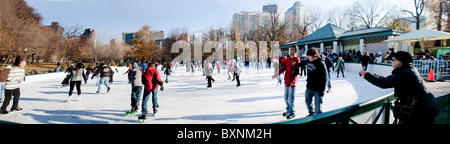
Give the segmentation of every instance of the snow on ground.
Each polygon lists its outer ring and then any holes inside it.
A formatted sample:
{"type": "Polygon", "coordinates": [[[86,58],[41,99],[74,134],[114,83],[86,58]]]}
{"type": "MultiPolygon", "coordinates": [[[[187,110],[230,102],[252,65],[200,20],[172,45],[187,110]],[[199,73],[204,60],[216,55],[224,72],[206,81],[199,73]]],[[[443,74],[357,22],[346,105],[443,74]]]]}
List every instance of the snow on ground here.
{"type": "MultiPolygon", "coordinates": [[[[158,102],[160,106],[156,117],[150,117],[145,123],[154,124],[215,124],[219,123],[246,124],[273,123],[287,120],[281,115],[285,111],[284,94],[284,85],[277,85],[277,80],[270,78],[274,70],[270,69],[255,70],[251,68],[244,69],[241,75],[241,87],[236,88],[236,82],[227,80],[226,70],[222,68],[220,74],[215,70],[213,89],[206,88],[207,82],[201,72],[187,73],[184,67],[174,68],[174,72],[169,78],[169,83],[164,83],[165,91],[158,91],[158,102]]],[[[137,123],[137,117],[141,114],[140,109],[136,115],[125,116],[125,112],[130,109],[130,101],[131,87],[124,73],[127,68],[118,68],[119,72],[114,75],[114,80],[110,92],[106,94],[106,89],[103,85],[101,94],[96,94],[97,86],[95,85],[96,79],[89,79],[87,84],[82,83],[82,101],[76,101],[77,94],[75,88],[71,104],[67,102],[69,87],[56,89],[66,74],[60,73],[47,74],[27,77],[27,81],[21,86],[21,96],[19,106],[23,108],[23,112],[13,112],[6,115],[0,115],[0,120],[19,123],[34,124],[128,124],[137,123]]],[[[360,68],[360,64],[346,64],[346,78],[336,78],[336,72],[331,73],[332,93],[325,95],[323,101],[323,112],[328,111],[377,98],[393,91],[393,89],[381,89],[372,85],[359,76],[357,72],[360,68]]],[[[304,100],[304,94],[306,87],[306,77],[300,77],[295,96],[295,107],[297,118],[307,116],[307,111],[304,100]]],[[[151,98],[148,103],[148,109],[152,112],[151,98]]],[[[165,80],[165,76],[160,70],[161,78],[165,80]]],[[[12,100],[9,109],[12,104],[12,100]]]]}

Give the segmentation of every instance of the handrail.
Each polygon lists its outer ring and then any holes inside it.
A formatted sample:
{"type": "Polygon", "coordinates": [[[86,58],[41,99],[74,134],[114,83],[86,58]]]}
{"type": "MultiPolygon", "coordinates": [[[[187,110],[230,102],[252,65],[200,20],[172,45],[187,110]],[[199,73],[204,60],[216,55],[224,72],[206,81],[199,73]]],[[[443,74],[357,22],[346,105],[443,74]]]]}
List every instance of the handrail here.
{"type": "Polygon", "coordinates": [[[352,121],[351,118],[352,117],[375,109],[386,104],[388,104],[395,99],[393,93],[393,92],[376,99],[365,102],[360,103],[342,108],[323,113],[296,119],[280,122],[274,124],[326,124],[335,122],[339,123],[344,122],[344,123],[352,121]]]}
{"type": "MultiPolygon", "coordinates": [[[[374,119],[373,124],[375,124],[383,111],[384,113],[384,124],[389,124],[391,102],[395,99],[393,93],[390,93],[379,98],[365,102],[353,105],[338,109],[323,113],[311,116],[275,123],[276,124],[319,124],[342,123],[350,123],[348,122],[357,123],[350,118],[356,116],[357,116],[362,114],[376,109],[382,107],[376,118],[374,119]]],[[[450,124],[450,113],[449,109],[450,99],[450,92],[449,94],[435,98],[440,108],[440,113],[435,119],[434,124],[450,124]]]]}

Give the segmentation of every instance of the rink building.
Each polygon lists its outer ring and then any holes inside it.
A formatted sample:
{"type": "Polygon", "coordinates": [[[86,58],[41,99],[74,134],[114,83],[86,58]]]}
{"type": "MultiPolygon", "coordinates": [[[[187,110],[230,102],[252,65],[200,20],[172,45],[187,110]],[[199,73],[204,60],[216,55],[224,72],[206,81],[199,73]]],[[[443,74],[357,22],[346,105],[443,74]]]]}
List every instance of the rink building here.
{"type": "Polygon", "coordinates": [[[293,46],[297,46],[299,50],[298,56],[304,55],[309,48],[317,48],[321,52],[334,53],[338,54],[347,51],[355,54],[356,50],[360,50],[362,52],[366,51],[370,53],[375,53],[380,52],[384,55],[389,48],[396,47],[408,47],[410,43],[401,43],[394,46],[394,43],[390,42],[382,42],[391,37],[398,36],[405,32],[401,32],[387,28],[378,27],[358,30],[352,31],[348,31],[335,25],[329,23],[321,28],[302,39],[286,43],[280,46],[280,49],[283,55],[288,54],[289,48],[293,46]]]}

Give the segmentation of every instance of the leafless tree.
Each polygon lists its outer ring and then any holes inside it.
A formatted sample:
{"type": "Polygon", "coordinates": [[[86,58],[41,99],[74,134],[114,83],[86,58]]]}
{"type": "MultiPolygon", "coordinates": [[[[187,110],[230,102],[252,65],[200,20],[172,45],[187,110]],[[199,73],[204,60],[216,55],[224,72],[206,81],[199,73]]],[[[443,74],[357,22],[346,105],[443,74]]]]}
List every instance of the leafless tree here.
{"type": "Polygon", "coordinates": [[[363,1],[358,1],[353,5],[352,10],[353,8],[352,16],[357,17],[361,23],[362,21],[363,26],[366,28],[378,27],[381,23],[386,17],[392,9],[387,6],[382,4],[383,1],[375,0],[361,0],[363,1]]]}
{"type": "Polygon", "coordinates": [[[414,13],[408,10],[403,10],[401,11],[406,12],[410,14],[412,14],[410,15],[416,19],[416,29],[419,30],[421,26],[420,27],[421,18],[420,18],[422,14],[424,11],[425,3],[424,5],[424,0],[414,0],[415,11],[414,13]]]}

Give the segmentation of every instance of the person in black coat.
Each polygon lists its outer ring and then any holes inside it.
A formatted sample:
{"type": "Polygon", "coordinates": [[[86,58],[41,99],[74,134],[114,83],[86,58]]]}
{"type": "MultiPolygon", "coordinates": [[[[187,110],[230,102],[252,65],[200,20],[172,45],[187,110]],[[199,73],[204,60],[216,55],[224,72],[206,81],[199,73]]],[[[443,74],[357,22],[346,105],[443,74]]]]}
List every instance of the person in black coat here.
{"type": "Polygon", "coordinates": [[[363,70],[366,71],[367,71],[367,67],[369,63],[373,63],[373,59],[369,56],[368,52],[364,52],[364,54],[358,62],[358,63],[361,62],[363,70]]]}
{"type": "Polygon", "coordinates": [[[427,90],[423,83],[424,82],[417,69],[411,66],[412,58],[410,54],[403,51],[399,51],[393,55],[392,62],[392,67],[395,69],[392,71],[392,75],[386,77],[378,76],[362,70],[360,73],[367,81],[381,88],[394,88],[394,95],[396,98],[394,109],[394,117],[404,124],[431,124],[439,113],[439,108],[434,96],[429,92],[427,90]]]}

